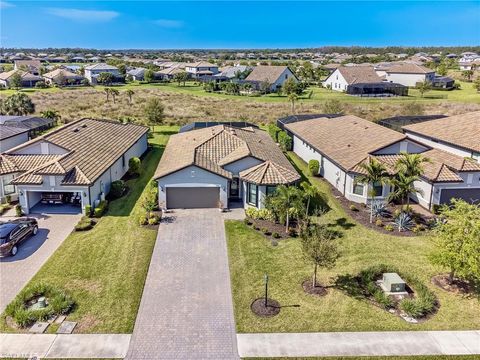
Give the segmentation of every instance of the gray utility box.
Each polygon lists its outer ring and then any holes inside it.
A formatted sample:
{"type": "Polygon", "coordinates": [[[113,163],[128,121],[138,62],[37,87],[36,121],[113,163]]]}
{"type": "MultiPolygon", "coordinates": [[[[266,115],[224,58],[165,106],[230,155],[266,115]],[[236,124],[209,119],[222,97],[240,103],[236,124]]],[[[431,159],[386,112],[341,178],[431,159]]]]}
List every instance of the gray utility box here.
{"type": "Polygon", "coordinates": [[[384,273],[382,279],[383,285],[386,291],[392,293],[405,292],[406,283],[405,282],[397,273],[384,273]]]}

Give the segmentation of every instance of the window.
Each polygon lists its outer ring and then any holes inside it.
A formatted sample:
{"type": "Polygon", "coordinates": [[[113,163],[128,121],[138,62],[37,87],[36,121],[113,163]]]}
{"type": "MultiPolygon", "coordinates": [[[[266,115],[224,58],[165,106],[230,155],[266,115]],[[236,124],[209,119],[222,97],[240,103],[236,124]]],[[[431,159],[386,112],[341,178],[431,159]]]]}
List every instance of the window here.
{"type": "Polygon", "coordinates": [[[123,154],[122,157],[122,167],[125,167],[126,163],[125,158],[125,154],[123,154]]]}
{"type": "Polygon", "coordinates": [[[257,195],[258,191],[258,186],[254,184],[248,183],[247,184],[247,203],[256,207],[258,207],[258,199],[257,195]]]}
{"type": "Polygon", "coordinates": [[[373,184],[373,189],[375,193],[375,196],[382,196],[383,190],[383,185],[381,183],[377,182],[373,184]]]}
{"type": "Polygon", "coordinates": [[[276,186],[267,186],[266,189],[266,193],[267,195],[271,195],[275,193],[276,191],[276,186]]]}
{"type": "Polygon", "coordinates": [[[478,160],[480,160],[480,153],[474,152],[472,154],[472,158],[478,160]]]}
{"type": "Polygon", "coordinates": [[[363,184],[358,182],[354,179],[353,188],[353,192],[354,194],[363,196],[364,192],[364,186],[363,184]]]}
{"type": "Polygon", "coordinates": [[[16,186],[8,184],[14,179],[14,176],[12,175],[7,175],[3,177],[3,183],[4,195],[7,195],[15,193],[15,187],[16,186]]]}

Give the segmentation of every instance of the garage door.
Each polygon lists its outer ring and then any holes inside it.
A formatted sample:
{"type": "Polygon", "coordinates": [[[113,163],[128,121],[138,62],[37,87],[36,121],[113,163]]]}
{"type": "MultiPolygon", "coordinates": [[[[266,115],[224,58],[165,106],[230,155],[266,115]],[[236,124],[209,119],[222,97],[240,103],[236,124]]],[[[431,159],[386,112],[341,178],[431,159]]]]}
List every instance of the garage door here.
{"type": "Polygon", "coordinates": [[[449,203],[452,198],[458,198],[463,199],[468,202],[480,202],[480,188],[471,188],[467,189],[442,189],[441,194],[440,203],[449,203]]]}
{"type": "Polygon", "coordinates": [[[219,187],[182,187],[178,188],[172,187],[167,187],[167,208],[214,208],[218,207],[219,197],[219,187]]]}

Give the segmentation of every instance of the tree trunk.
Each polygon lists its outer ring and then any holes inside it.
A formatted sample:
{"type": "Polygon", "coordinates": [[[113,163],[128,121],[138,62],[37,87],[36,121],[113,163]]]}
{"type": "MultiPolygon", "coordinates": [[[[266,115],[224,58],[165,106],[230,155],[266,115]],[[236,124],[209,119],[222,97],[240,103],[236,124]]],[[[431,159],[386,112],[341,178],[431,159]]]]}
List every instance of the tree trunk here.
{"type": "Polygon", "coordinates": [[[454,280],[455,270],[451,269],[450,274],[449,272],[448,280],[449,284],[452,284],[454,280]]]}
{"type": "Polygon", "coordinates": [[[315,264],[314,271],[313,281],[313,285],[311,286],[316,287],[317,281],[317,264],[315,264]]]}
{"type": "Polygon", "coordinates": [[[286,224],[286,233],[288,233],[289,225],[289,212],[287,209],[286,224]]]}
{"type": "Polygon", "coordinates": [[[373,203],[374,199],[372,196],[371,200],[370,209],[370,223],[373,223],[373,203]]]}
{"type": "Polygon", "coordinates": [[[309,212],[310,198],[311,197],[308,197],[306,209],[306,216],[308,217],[309,212]]]}

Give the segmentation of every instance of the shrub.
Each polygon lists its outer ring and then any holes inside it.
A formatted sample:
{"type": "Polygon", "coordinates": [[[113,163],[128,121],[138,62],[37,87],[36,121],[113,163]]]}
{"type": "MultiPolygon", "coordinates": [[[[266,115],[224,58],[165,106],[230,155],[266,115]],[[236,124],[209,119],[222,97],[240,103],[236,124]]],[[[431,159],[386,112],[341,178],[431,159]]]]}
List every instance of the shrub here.
{"type": "Polygon", "coordinates": [[[278,134],[282,131],[279,127],[274,124],[269,124],[268,127],[268,132],[269,134],[275,142],[278,142],[278,134]]]}
{"type": "Polygon", "coordinates": [[[21,217],[23,214],[22,208],[20,204],[17,204],[15,207],[16,215],[17,217],[21,217]]]}
{"type": "Polygon", "coordinates": [[[133,157],[129,159],[129,164],[128,162],[129,167],[128,172],[130,175],[139,175],[140,173],[141,160],[137,157],[133,157]]]}
{"type": "Polygon", "coordinates": [[[93,220],[86,216],[83,216],[75,227],[75,231],[86,231],[92,229],[94,225],[95,224],[93,220]]]}
{"type": "Polygon", "coordinates": [[[110,194],[110,196],[114,199],[121,197],[124,193],[125,189],[125,184],[123,180],[116,180],[111,183],[110,194]]]}
{"type": "Polygon", "coordinates": [[[259,229],[261,228],[256,225],[254,225],[254,229],[258,231],[261,230],[259,229]]]}
{"type": "Polygon", "coordinates": [[[318,175],[320,170],[320,164],[318,160],[312,159],[310,161],[309,159],[308,166],[309,174],[313,176],[318,175]]]}
{"type": "Polygon", "coordinates": [[[284,131],[282,131],[278,133],[278,141],[282,150],[284,151],[288,151],[292,150],[292,146],[293,142],[291,137],[284,131]]]}
{"type": "Polygon", "coordinates": [[[288,230],[288,235],[291,237],[295,237],[297,236],[297,232],[295,228],[290,227],[288,230]]]}
{"type": "Polygon", "coordinates": [[[323,112],[326,114],[339,114],[343,113],[343,104],[338,100],[336,99],[326,100],[323,106],[323,112]]]}
{"type": "Polygon", "coordinates": [[[155,217],[152,218],[152,217],[148,219],[148,224],[151,225],[158,225],[159,223],[159,218],[155,216],[155,217]]]}
{"type": "Polygon", "coordinates": [[[266,235],[270,235],[271,231],[270,233],[269,229],[264,227],[264,228],[261,229],[262,233],[266,235]]]}
{"type": "Polygon", "coordinates": [[[377,288],[373,293],[372,295],[375,301],[381,306],[385,309],[391,308],[393,306],[393,302],[389,296],[385,294],[382,290],[377,287],[377,288]]]}
{"type": "Polygon", "coordinates": [[[394,213],[393,214],[394,218],[396,218],[401,214],[401,210],[399,209],[395,209],[394,213]]]}
{"type": "Polygon", "coordinates": [[[86,205],[85,208],[85,216],[91,216],[92,214],[92,206],[90,205],[86,205]]]}
{"type": "Polygon", "coordinates": [[[245,218],[244,221],[245,224],[247,225],[251,225],[252,223],[249,218],[245,218]]]}
{"type": "Polygon", "coordinates": [[[349,208],[350,208],[351,211],[353,211],[357,212],[358,210],[356,206],[352,204],[351,204],[349,208]]]}
{"type": "Polygon", "coordinates": [[[412,230],[414,233],[418,233],[426,229],[425,228],[422,224],[419,224],[415,225],[412,229],[412,230]]]}
{"type": "Polygon", "coordinates": [[[414,223],[413,222],[410,216],[406,213],[402,212],[395,220],[395,224],[399,231],[405,231],[410,230],[413,226],[414,223]]]}
{"type": "Polygon", "coordinates": [[[97,218],[99,218],[105,214],[108,209],[108,203],[106,200],[102,200],[99,204],[94,210],[94,216],[97,218]]]}
{"type": "Polygon", "coordinates": [[[272,235],[272,237],[276,239],[280,238],[280,235],[276,232],[275,231],[272,235]]]}
{"type": "Polygon", "coordinates": [[[388,231],[393,232],[394,229],[393,225],[389,224],[385,225],[384,229],[388,231]]]}
{"type": "Polygon", "coordinates": [[[380,227],[383,226],[383,223],[381,219],[377,219],[375,222],[376,226],[380,227]]]}
{"type": "Polygon", "coordinates": [[[36,81],[35,88],[48,88],[48,85],[43,81],[38,81],[37,83],[36,81]]]}
{"type": "Polygon", "coordinates": [[[8,204],[12,203],[11,202],[11,195],[6,195],[5,197],[7,205],[8,204]]]}
{"type": "Polygon", "coordinates": [[[388,213],[387,206],[385,202],[375,202],[369,206],[373,207],[372,208],[371,210],[372,212],[374,217],[384,217],[388,215],[388,213]]]}
{"type": "Polygon", "coordinates": [[[36,283],[36,284],[28,286],[21,291],[10,304],[6,307],[5,312],[6,315],[11,317],[20,327],[26,327],[37,321],[43,321],[54,315],[60,315],[68,313],[73,308],[74,304],[73,299],[62,290],[43,283],[36,283]],[[30,310],[26,308],[27,303],[31,300],[42,296],[46,297],[47,301],[47,305],[45,308],[36,310],[30,310]]]}
{"type": "Polygon", "coordinates": [[[256,208],[250,207],[245,210],[246,216],[250,218],[255,219],[257,218],[257,214],[258,210],[256,208]]]}
{"type": "Polygon", "coordinates": [[[148,224],[148,220],[149,220],[146,214],[144,214],[139,217],[139,224],[142,225],[146,225],[148,224]]]}

